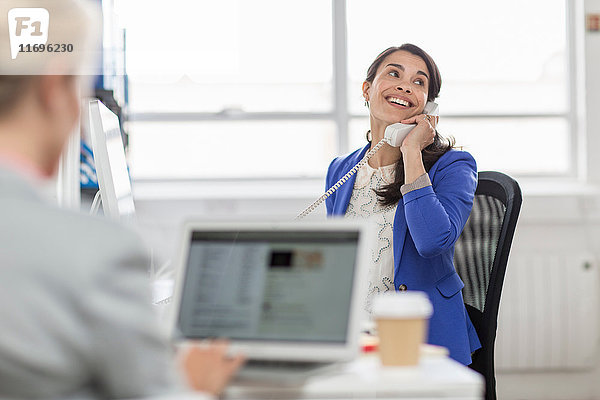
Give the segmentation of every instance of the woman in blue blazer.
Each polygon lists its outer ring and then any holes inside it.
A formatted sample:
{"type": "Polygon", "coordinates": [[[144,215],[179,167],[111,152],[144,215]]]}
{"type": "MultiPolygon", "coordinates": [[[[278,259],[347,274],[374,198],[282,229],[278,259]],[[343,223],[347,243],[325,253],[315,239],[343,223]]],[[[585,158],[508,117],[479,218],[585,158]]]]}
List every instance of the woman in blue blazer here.
{"type": "Polygon", "coordinates": [[[428,293],[434,309],[429,325],[428,343],[448,347],[451,357],[466,365],[471,364],[471,353],[481,346],[478,338],[464,306],[461,290],[464,286],[453,265],[454,246],[470,214],[477,182],[476,162],[468,152],[453,150],[453,142],[442,138],[435,130],[437,118],[422,114],[427,101],[433,101],[438,95],[441,85],[439,70],[431,57],[417,46],[407,44],[387,49],[378,56],[369,68],[363,87],[363,94],[370,113],[370,130],[367,135],[369,142],[364,148],[337,158],[330,165],[327,175],[327,189],[334,184],[362,159],[369,149],[381,140],[388,125],[399,122],[417,124],[398,148],[385,145],[336,192],[326,200],[328,215],[373,219],[378,225],[378,244],[372,253],[372,264],[369,273],[369,295],[365,304],[368,311],[373,294],[390,290],[419,290],[428,293]]]}

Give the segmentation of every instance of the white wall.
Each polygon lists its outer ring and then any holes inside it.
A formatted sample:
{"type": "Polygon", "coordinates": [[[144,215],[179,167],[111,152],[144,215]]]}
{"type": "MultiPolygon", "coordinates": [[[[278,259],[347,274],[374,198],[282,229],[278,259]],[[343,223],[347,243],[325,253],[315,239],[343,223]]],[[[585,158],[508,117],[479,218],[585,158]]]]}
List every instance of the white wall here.
{"type": "MultiPolygon", "coordinates": [[[[584,51],[583,64],[578,78],[583,86],[583,99],[585,103],[582,131],[582,159],[585,170],[581,188],[572,187],[564,191],[562,195],[543,195],[543,191],[550,191],[550,186],[542,190],[527,190],[527,184],[524,191],[525,198],[511,257],[516,257],[522,252],[534,250],[549,251],[560,249],[571,252],[590,252],[595,256],[596,260],[600,259],[600,193],[597,188],[600,183],[600,158],[595,149],[600,149],[600,75],[600,33],[590,33],[584,32],[582,47],[584,51]]],[[[577,371],[498,373],[498,396],[502,399],[600,399],[600,360],[598,354],[598,337],[594,343],[589,343],[590,352],[594,352],[595,365],[591,369],[577,371]]],[[[600,0],[584,0],[584,13],[600,13],[600,0]]],[[[552,188],[561,192],[560,186],[552,188]]],[[[507,274],[511,272],[509,263],[507,274]]]]}
{"type": "MultiPolygon", "coordinates": [[[[586,145],[589,150],[590,155],[587,160],[587,168],[589,179],[592,183],[600,184],[600,158],[594,149],[600,149],[600,76],[597,71],[600,71],[600,32],[585,33],[584,47],[585,55],[585,83],[586,118],[587,141],[586,145]]],[[[585,0],[585,14],[592,13],[600,14],[600,0],[585,0]]]]}
{"type": "MultiPolygon", "coordinates": [[[[597,260],[600,253],[600,227],[598,216],[598,195],[594,193],[556,196],[528,194],[526,188],[521,218],[519,222],[511,253],[511,260],[522,254],[536,251],[540,253],[565,251],[577,254],[591,252],[597,260]]],[[[498,395],[500,399],[600,399],[600,372],[598,354],[598,337],[594,342],[582,344],[593,354],[594,366],[588,370],[543,372],[537,371],[499,372],[497,375],[498,395]]],[[[498,335],[502,335],[504,327],[499,324],[498,335]]],[[[511,262],[508,263],[507,276],[511,273],[511,262]]],[[[572,294],[578,290],[570,290],[572,294]]]]}

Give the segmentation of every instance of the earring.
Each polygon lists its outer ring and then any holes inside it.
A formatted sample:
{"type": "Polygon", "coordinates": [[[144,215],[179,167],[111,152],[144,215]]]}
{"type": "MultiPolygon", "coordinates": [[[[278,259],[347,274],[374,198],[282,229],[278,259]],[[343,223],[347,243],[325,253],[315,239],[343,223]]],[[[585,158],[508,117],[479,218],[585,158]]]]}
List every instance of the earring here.
{"type": "Polygon", "coordinates": [[[365,107],[369,108],[369,102],[367,97],[365,95],[365,101],[364,103],[365,107]]]}

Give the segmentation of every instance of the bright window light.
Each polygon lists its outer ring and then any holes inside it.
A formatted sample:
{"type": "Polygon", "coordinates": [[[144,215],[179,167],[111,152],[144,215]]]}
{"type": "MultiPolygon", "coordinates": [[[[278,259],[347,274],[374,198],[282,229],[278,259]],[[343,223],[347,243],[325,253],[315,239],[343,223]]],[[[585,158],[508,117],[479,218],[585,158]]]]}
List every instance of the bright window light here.
{"type": "Polygon", "coordinates": [[[498,3],[475,0],[422,0],[411,10],[406,1],[390,0],[353,0],[348,3],[348,27],[349,103],[353,113],[364,113],[361,88],[369,65],[382,50],[405,43],[416,44],[432,56],[440,70],[443,82],[439,100],[441,114],[496,114],[567,113],[569,104],[567,70],[565,0],[508,0],[498,3]]]}
{"type": "Polygon", "coordinates": [[[317,0],[304,0],[300,2],[273,0],[248,1],[244,0],[168,0],[116,0],[116,11],[121,26],[126,29],[126,61],[129,78],[130,112],[219,112],[225,110],[250,112],[269,111],[329,111],[332,107],[332,81],[331,5],[329,1],[317,0]]]}
{"type": "MultiPolygon", "coordinates": [[[[478,170],[498,170],[511,175],[566,175],[569,170],[569,162],[565,149],[569,149],[569,126],[566,119],[557,117],[527,117],[523,118],[442,118],[437,130],[446,137],[453,137],[456,142],[456,148],[470,152],[476,159],[478,166],[478,170]]],[[[368,117],[354,118],[350,124],[350,143],[353,148],[361,147],[366,145],[366,132],[369,128],[368,117]]]]}
{"type": "Polygon", "coordinates": [[[266,176],[274,178],[295,176],[300,177],[313,177],[322,175],[331,160],[331,156],[335,151],[335,124],[330,121],[254,121],[232,122],[211,121],[207,122],[135,122],[128,125],[131,134],[129,155],[132,176],[137,179],[162,179],[185,178],[191,179],[238,178],[251,178],[259,176],[266,176]]]}
{"type": "Polygon", "coordinates": [[[126,29],[126,66],[128,74],[129,158],[134,179],[185,179],[323,177],[328,164],[335,156],[364,146],[368,120],[361,89],[369,64],[385,48],[411,42],[421,47],[437,61],[443,80],[440,96],[440,133],[454,136],[459,144],[475,156],[480,170],[497,170],[519,176],[575,176],[576,137],[570,122],[572,114],[567,42],[575,28],[567,25],[567,0],[509,0],[499,3],[476,0],[422,0],[418,2],[401,0],[218,0],[114,0],[117,25],[126,29]],[[340,53],[347,67],[347,87],[334,89],[334,62],[340,53]],[[347,38],[333,36],[334,27],[346,20],[347,38]],[[347,101],[341,99],[345,90],[347,101]]]}

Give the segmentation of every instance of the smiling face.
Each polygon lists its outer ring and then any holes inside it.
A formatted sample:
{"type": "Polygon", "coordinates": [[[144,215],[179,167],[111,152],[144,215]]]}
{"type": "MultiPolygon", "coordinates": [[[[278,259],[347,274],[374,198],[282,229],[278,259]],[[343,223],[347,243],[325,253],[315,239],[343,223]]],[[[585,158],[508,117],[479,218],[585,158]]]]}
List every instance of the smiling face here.
{"type": "Polygon", "coordinates": [[[407,51],[400,50],[387,55],[379,67],[372,82],[364,81],[363,86],[363,94],[368,101],[372,121],[389,125],[422,113],[427,101],[430,76],[426,63],[419,57],[407,51]]]}

